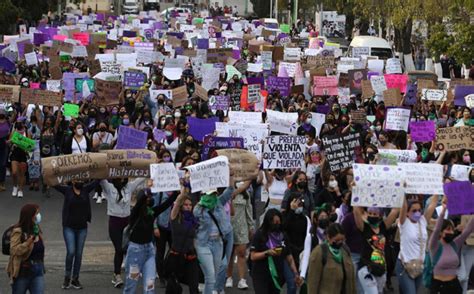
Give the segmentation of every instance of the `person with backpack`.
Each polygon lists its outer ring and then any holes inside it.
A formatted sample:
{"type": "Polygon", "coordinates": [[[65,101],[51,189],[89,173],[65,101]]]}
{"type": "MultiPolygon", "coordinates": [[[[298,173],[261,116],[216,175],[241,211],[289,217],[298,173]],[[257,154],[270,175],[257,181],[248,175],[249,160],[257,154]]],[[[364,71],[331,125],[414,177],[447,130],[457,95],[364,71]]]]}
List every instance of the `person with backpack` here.
{"type": "Polygon", "coordinates": [[[465,241],[474,230],[474,221],[471,220],[464,228],[461,234],[456,237],[455,232],[455,227],[452,221],[445,218],[447,202],[446,196],[443,200],[441,212],[437,220],[436,225],[429,242],[429,251],[432,267],[433,274],[430,287],[430,294],[458,294],[462,293],[462,288],[457,276],[460,263],[460,250],[465,241]]]}
{"type": "Polygon", "coordinates": [[[337,223],[333,223],[328,228],[326,232],[327,236],[327,240],[315,248],[311,254],[309,263],[309,267],[307,281],[307,293],[330,294],[351,294],[356,293],[354,265],[351,258],[350,251],[344,244],[345,238],[345,234],[341,225],[337,223]]]}
{"type": "Polygon", "coordinates": [[[423,265],[428,237],[427,227],[428,223],[432,216],[438,202],[438,196],[433,194],[429,205],[425,210],[424,214],[422,214],[422,204],[417,201],[407,202],[405,198],[400,214],[398,224],[400,235],[400,250],[396,265],[396,272],[399,284],[399,292],[402,294],[416,294],[422,281],[423,265]]]}
{"type": "Polygon", "coordinates": [[[41,219],[41,214],[39,210],[39,206],[35,204],[27,204],[22,207],[18,223],[8,229],[6,235],[11,231],[8,239],[5,235],[1,245],[9,245],[8,252],[3,252],[11,255],[6,270],[10,279],[13,294],[26,294],[28,290],[30,294],[40,294],[44,293],[44,256],[45,250],[41,230],[39,226],[41,219]]]}

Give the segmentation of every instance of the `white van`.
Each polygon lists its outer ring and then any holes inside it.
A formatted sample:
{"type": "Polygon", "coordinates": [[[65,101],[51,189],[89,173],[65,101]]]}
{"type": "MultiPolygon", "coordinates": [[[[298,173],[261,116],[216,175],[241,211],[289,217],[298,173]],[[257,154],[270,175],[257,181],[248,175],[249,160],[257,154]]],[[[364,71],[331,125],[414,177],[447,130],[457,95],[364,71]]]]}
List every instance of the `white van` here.
{"type": "Polygon", "coordinates": [[[395,57],[392,48],[389,43],[385,39],[377,37],[369,36],[356,36],[351,42],[348,49],[347,54],[350,57],[352,57],[352,48],[363,47],[369,48],[369,56],[378,56],[379,58],[384,60],[395,57]]]}

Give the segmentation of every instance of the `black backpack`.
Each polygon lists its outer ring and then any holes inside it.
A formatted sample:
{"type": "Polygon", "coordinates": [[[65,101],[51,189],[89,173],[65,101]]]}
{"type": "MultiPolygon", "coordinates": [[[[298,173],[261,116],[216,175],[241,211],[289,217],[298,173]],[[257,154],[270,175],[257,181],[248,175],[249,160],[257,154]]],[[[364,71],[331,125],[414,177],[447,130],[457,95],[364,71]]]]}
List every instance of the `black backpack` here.
{"type": "Polygon", "coordinates": [[[2,238],[2,253],[5,255],[10,255],[10,240],[14,225],[12,225],[3,233],[2,238]]]}

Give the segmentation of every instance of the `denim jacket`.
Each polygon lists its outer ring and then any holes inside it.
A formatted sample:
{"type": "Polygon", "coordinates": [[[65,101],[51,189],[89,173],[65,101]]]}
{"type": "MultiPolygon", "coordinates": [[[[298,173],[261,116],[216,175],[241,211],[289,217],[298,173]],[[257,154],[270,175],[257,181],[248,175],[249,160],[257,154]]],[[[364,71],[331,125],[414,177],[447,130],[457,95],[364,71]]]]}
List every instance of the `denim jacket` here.
{"type": "MultiPolygon", "coordinates": [[[[156,224],[160,227],[167,229],[169,229],[170,217],[172,206],[171,206],[167,209],[156,218],[156,224]]],[[[159,206],[169,198],[169,195],[173,195],[174,193],[169,194],[166,192],[160,192],[156,193],[152,193],[152,195],[154,199],[154,206],[159,206]]]]}
{"type": "MultiPolygon", "coordinates": [[[[196,235],[195,242],[197,246],[207,246],[210,230],[213,224],[214,224],[212,219],[208,212],[208,209],[202,206],[198,203],[195,207],[193,211],[194,215],[199,221],[199,226],[197,230],[196,235]]],[[[227,187],[219,198],[215,208],[211,211],[215,217],[218,223],[223,235],[225,235],[233,230],[232,229],[230,222],[226,220],[226,214],[224,206],[231,198],[232,194],[234,191],[234,187],[227,187]]]]}

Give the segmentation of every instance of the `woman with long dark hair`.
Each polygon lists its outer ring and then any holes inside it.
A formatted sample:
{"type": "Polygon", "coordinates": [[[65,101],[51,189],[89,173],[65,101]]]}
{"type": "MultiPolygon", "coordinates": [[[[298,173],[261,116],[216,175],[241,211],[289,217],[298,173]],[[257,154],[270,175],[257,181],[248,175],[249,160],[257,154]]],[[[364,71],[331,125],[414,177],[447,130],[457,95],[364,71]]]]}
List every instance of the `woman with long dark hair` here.
{"type": "Polygon", "coordinates": [[[41,232],[39,225],[41,221],[41,215],[39,211],[39,206],[35,204],[26,204],[21,209],[19,221],[13,227],[10,238],[10,258],[7,268],[7,272],[10,279],[13,294],[26,294],[27,290],[31,294],[40,294],[44,293],[44,253],[45,249],[41,232]]]}
{"type": "Polygon", "coordinates": [[[287,261],[295,277],[296,282],[298,286],[302,284],[302,280],[297,269],[290,251],[286,244],[286,239],[281,227],[282,215],[277,209],[270,209],[265,214],[262,225],[255,234],[250,249],[250,259],[252,262],[252,267],[251,274],[255,293],[266,294],[280,293],[281,288],[284,281],[284,262],[287,261]]]}
{"type": "Polygon", "coordinates": [[[298,171],[293,174],[291,182],[291,186],[286,190],[281,206],[282,212],[288,209],[291,201],[289,197],[297,192],[300,196],[304,214],[310,217],[315,207],[314,199],[312,195],[308,189],[308,183],[306,173],[302,171],[298,171]]]}

